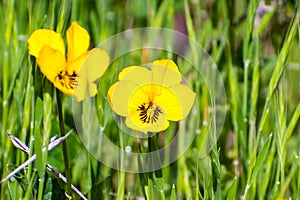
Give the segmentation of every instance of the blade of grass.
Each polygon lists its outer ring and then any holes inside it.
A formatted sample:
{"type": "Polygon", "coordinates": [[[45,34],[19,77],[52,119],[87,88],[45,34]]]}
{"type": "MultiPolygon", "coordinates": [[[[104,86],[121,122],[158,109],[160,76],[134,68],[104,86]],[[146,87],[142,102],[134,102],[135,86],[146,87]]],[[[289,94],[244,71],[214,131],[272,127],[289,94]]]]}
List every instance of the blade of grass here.
{"type": "Polygon", "coordinates": [[[43,104],[41,99],[39,98],[38,98],[35,105],[34,125],[34,152],[36,156],[36,165],[38,172],[39,179],[38,184],[38,200],[41,200],[42,198],[44,181],[45,167],[45,165],[41,147],[42,147],[42,142],[41,131],[41,125],[43,110],[43,104]]]}
{"type": "Polygon", "coordinates": [[[292,22],[285,41],[281,50],[279,54],[276,66],[272,75],[268,89],[268,91],[265,104],[262,115],[259,125],[258,134],[258,142],[264,127],[269,111],[271,100],[271,98],[273,94],[276,89],[283,72],[285,68],[285,63],[288,56],[289,50],[292,45],[297,30],[296,27],[298,26],[300,17],[300,12],[297,10],[293,20],[292,22]]]}
{"type": "Polygon", "coordinates": [[[236,199],[237,185],[237,181],[238,183],[237,177],[235,177],[229,189],[227,197],[227,200],[234,200],[236,199]]]}
{"type": "Polygon", "coordinates": [[[258,180],[258,194],[259,198],[264,199],[268,198],[266,196],[268,195],[267,190],[270,185],[270,180],[273,178],[271,177],[275,174],[272,174],[274,169],[274,164],[276,159],[275,157],[277,149],[276,148],[276,140],[273,140],[271,145],[270,147],[270,151],[266,159],[265,165],[265,169],[263,172],[262,170],[258,173],[261,173],[257,176],[260,177],[256,180],[258,180]]]}
{"type": "MultiPolygon", "coordinates": [[[[124,151],[118,151],[120,152],[119,167],[120,171],[118,173],[118,181],[117,198],[120,199],[124,199],[125,191],[125,173],[122,169],[124,169],[124,151]]],[[[123,135],[120,129],[119,138],[120,148],[123,149],[124,149],[123,139],[123,135]]]]}
{"type": "Polygon", "coordinates": [[[152,27],[162,27],[164,23],[163,23],[166,16],[166,13],[168,13],[168,7],[169,1],[162,1],[160,6],[156,12],[153,19],[152,24],[149,25],[152,27]]]}
{"type": "Polygon", "coordinates": [[[300,103],[299,103],[295,110],[291,119],[287,127],[287,129],[285,133],[286,135],[286,140],[288,140],[292,134],[295,129],[298,122],[299,122],[300,112],[300,103]]]}
{"type": "Polygon", "coordinates": [[[267,155],[268,155],[272,138],[272,135],[270,135],[264,144],[261,150],[258,155],[255,163],[253,167],[253,170],[251,170],[251,177],[247,180],[247,184],[245,188],[244,197],[244,199],[249,199],[248,195],[252,195],[250,194],[249,193],[251,186],[252,188],[253,183],[255,180],[259,171],[260,169],[261,171],[262,166],[264,163],[267,155]]]}
{"type": "Polygon", "coordinates": [[[176,197],[176,193],[175,186],[173,183],[171,193],[170,200],[176,200],[177,198],[176,197]]]}
{"type": "MultiPolygon", "coordinates": [[[[62,2],[61,0],[60,9],[58,15],[58,20],[56,30],[57,32],[62,33],[66,30],[68,19],[67,21],[66,16],[70,16],[71,4],[72,2],[69,0],[63,0],[62,2]]],[[[54,27],[54,21],[52,21],[50,27],[54,27]]],[[[54,14],[53,16],[55,16],[54,14]]]]}
{"type": "MultiPolygon", "coordinates": [[[[251,57],[252,49],[253,48],[250,42],[250,40],[254,24],[254,22],[256,11],[258,4],[258,0],[254,0],[249,2],[247,17],[246,22],[247,26],[246,33],[246,37],[244,38],[243,45],[243,56],[244,68],[243,89],[243,103],[242,101],[243,107],[242,105],[243,113],[242,111],[243,117],[243,121],[241,129],[242,129],[244,134],[246,134],[247,129],[248,117],[248,109],[247,111],[248,105],[248,73],[250,62],[251,57]]],[[[244,157],[248,154],[245,150],[243,153],[244,157]]],[[[245,167],[247,168],[247,163],[248,162],[244,162],[246,165],[245,167]]]]}
{"type": "Polygon", "coordinates": [[[294,18],[292,22],[285,41],[281,50],[279,54],[277,62],[268,87],[268,91],[263,111],[258,128],[257,141],[253,150],[252,157],[251,155],[247,181],[247,185],[244,194],[245,198],[247,197],[249,189],[252,185],[253,183],[253,179],[254,169],[256,165],[257,160],[256,155],[259,148],[260,142],[261,139],[264,126],[269,114],[269,111],[272,97],[277,87],[283,72],[285,68],[285,62],[287,58],[289,51],[290,48],[293,42],[295,34],[296,34],[296,27],[298,26],[300,15],[299,11],[296,11],[294,18]]]}
{"type": "Polygon", "coordinates": [[[256,125],[257,105],[258,98],[259,94],[259,83],[260,79],[259,62],[259,43],[257,34],[253,34],[252,39],[253,39],[252,46],[252,53],[251,60],[253,70],[252,77],[252,82],[251,87],[252,85],[251,91],[251,95],[249,119],[249,129],[248,156],[249,158],[253,151],[253,146],[255,141],[256,125]]]}
{"type": "MultiPolygon", "coordinates": [[[[233,129],[235,136],[234,135],[233,150],[233,156],[237,163],[239,159],[239,147],[240,145],[242,149],[245,149],[245,141],[240,139],[239,138],[240,134],[238,133],[240,132],[238,116],[240,111],[239,107],[239,103],[238,86],[237,80],[236,73],[234,70],[232,62],[231,49],[230,51],[229,43],[226,48],[225,55],[227,59],[226,60],[226,65],[228,73],[229,85],[230,100],[231,114],[233,129]]],[[[235,167],[235,173],[238,173],[239,169],[237,164],[235,167]]]]}
{"type": "MultiPolygon", "coordinates": [[[[68,155],[67,145],[66,141],[63,141],[62,144],[64,161],[65,169],[66,173],[68,193],[66,194],[68,198],[71,198],[72,200],[72,193],[71,182],[72,182],[71,178],[71,174],[68,155]]],[[[57,104],[59,119],[59,124],[61,136],[64,137],[65,135],[64,124],[62,112],[62,105],[60,92],[57,88],[56,90],[57,104]]]]}

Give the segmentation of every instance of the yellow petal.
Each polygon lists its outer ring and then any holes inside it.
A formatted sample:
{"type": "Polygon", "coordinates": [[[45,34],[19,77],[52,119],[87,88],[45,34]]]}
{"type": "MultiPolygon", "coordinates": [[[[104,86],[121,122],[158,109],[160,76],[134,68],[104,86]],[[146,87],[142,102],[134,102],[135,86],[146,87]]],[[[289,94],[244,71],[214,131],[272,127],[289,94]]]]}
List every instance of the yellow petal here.
{"type": "Polygon", "coordinates": [[[97,79],[101,77],[107,68],[109,64],[109,58],[108,54],[104,51],[98,48],[95,48],[83,54],[78,58],[72,64],[68,65],[68,70],[71,74],[72,72],[73,71],[78,72],[79,76],[78,80],[78,87],[74,90],[74,95],[77,100],[78,101],[82,101],[86,96],[86,91],[88,90],[91,97],[95,96],[98,92],[96,83],[95,82],[97,79]],[[85,87],[89,87],[88,89],[85,87]]]}
{"type": "Polygon", "coordinates": [[[78,81],[78,85],[74,90],[73,95],[78,102],[79,102],[85,99],[87,95],[87,82],[85,78],[84,80],[84,78],[80,76],[80,75],[79,73],[78,81]]]}
{"type": "Polygon", "coordinates": [[[113,110],[119,115],[124,116],[128,116],[129,114],[129,107],[137,108],[139,103],[145,99],[149,98],[144,94],[142,92],[138,91],[139,86],[135,83],[130,81],[122,80],[120,80],[109,88],[107,96],[108,96],[108,100],[113,110]],[[138,92],[136,91],[140,92],[138,96],[142,99],[141,100],[137,100],[130,103],[129,102],[130,99],[133,93],[138,92]]]}
{"type": "MultiPolygon", "coordinates": [[[[171,89],[176,95],[180,102],[182,115],[182,119],[186,117],[189,113],[194,103],[196,94],[187,86],[182,84],[178,85],[175,85],[170,87],[169,89],[171,89]]],[[[169,109],[172,110],[172,108],[169,109]]]]}
{"type": "Polygon", "coordinates": [[[41,71],[50,81],[54,83],[55,80],[60,71],[65,70],[65,65],[66,65],[64,56],[63,55],[60,51],[54,49],[48,46],[44,46],[40,51],[40,52],[38,56],[37,62],[39,66],[41,71]]]}
{"type": "Polygon", "coordinates": [[[71,96],[73,93],[73,89],[69,88],[66,87],[66,82],[60,79],[58,75],[61,73],[64,74],[66,71],[66,64],[64,56],[62,55],[60,51],[56,50],[53,49],[47,46],[45,46],[41,49],[38,60],[37,61],[41,71],[54,85],[56,87],[61,91],[66,94],[71,96]]]}
{"type": "Polygon", "coordinates": [[[129,116],[126,121],[127,126],[131,128],[145,133],[150,132],[158,132],[163,130],[168,127],[168,123],[166,117],[166,113],[163,107],[159,106],[160,105],[153,104],[152,98],[153,94],[153,84],[147,84],[139,87],[134,91],[130,97],[128,105],[129,106],[128,111],[129,109],[129,116]]]}
{"type": "Polygon", "coordinates": [[[161,65],[166,66],[178,72],[179,73],[178,67],[177,66],[174,62],[173,60],[167,59],[163,59],[161,60],[157,60],[153,61],[153,64],[156,65],[161,65]]]}
{"type": "Polygon", "coordinates": [[[122,70],[118,75],[118,80],[122,80],[122,79],[124,76],[125,75],[129,72],[138,68],[140,68],[140,66],[129,66],[123,69],[122,70]]]}
{"type": "MultiPolygon", "coordinates": [[[[141,104],[146,103],[148,103],[152,100],[150,99],[151,93],[150,87],[149,85],[141,86],[137,85],[134,83],[137,87],[133,90],[129,98],[128,104],[127,104],[129,111],[129,115],[131,115],[136,112],[136,111],[141,104]]],[[[123,83],[123,81],[118,81],[121,83],[123,83]]]]}
{"type": "Polygon", "coordinates": [[[88,85],[89,83],[89,93],[90,97],[93,97],[98,93],[97,84],[93,82],[89,82],[88,85]]]}
{"type": "Polygon", "coordinates": [[[155,97],[155,103],[159,104],[160,105],[165,109],[167,117],[167,120],[177,121],[182,119],[186,117],[189,113],[194,103],[195,97],[195,93],[187,86],[182,84],[178,84],[178,85],[171,86],[168,88],[163,88],[162,91],[161,95],[155,97]]]}
{"type": "Polygon", "coordinates": [[[69,29],[68,28],[66,35],[67,33],[68,51],[68,62],[72,62],[74,60],[82,54],[88,50],[90,39],[88,32],[83,28],[75,22],[73,22],[69,29]]]}
{"type": "Polygon", "coordinates": [[[117,82],[112,85],[110,87],[108,91],[107,96],[108,103],[109,103],[111,107],[113,107],[112,103],[112,99],[113,93],[116,91],[114,91],[116,86],[118,85],[118,82],[117,82]]]}
{"type": "Polygon", "coordinates": [[[65,58],[65,51],[64,42],[60,34],[57,33],[51,30],[43,29],[38,29],[32,33],[28,40],[28,44],[29,54],[35,56],[37,59],[39,56],[39,54],[41,50],[44,46],[48,46],[53,49],[59,51],[65,58]]]}
{"type": "Polygon", "coordinates": [[[118,77],[119,80],[129,80],[134,82],[139,85],[149,84],[151,81],[151,73],[147,68],[139,66],[132,66],[124,68],[119,74],[118,77]]]}
{"type": "Polygon", "coordinates": [[[93,97],[97,94],[98,90],[97,89],[97,85],[93,82],[89,82],[87,78],[82,69],[81,69],[78,76],[78,85],[74,90],[73,96],[75,97],[78,102],[82,101],[83,100],[87,97],[87,91],[89,92],[89,96],[92,97],[93,97]]]}
{"type": "Polygon", "coordinates": [[[78,75],[77,80],[77,86],[74,90],[73,95],[76,99],[76,100],[80,102],[86,98],[87,84],[88,86],[87,81],[88,83],[86,72],[86,67],[83,67],[83,64],[88,56],[88,54],[87,52],[76,58],[72,63],[68,62],[67,66],[67,70],[68,74],[72,74],[74,73],[78,75]]]}
{"type": "Polygon", "coordinates": [[[163,107],[166,113],[167,117],[168,120],[172,120],[176,121],[182,119],[182,110],[181,106],[180,101],[176,95],[173,91],[166,87],[160,86],[156,86],[156,88],[159,88],[159,93],[157,89],[156,90],[157,95],[154,98],[154,104],[161,105],[159,106],[163,107]]]}
{"type": "Polygon", "coordinates": [[[87,77],[89,82],[91,82],[95,81],[101,77],[109,66],[109,56],[107,52],[98,48],[93,48],[95,49],[90,50],[88,55],[86,59],[83,64],[86,68],[87,77]]]}
{"type": "Polygon", "coordinates": [[[55,81],[54,84],[55,87],[57,88],[62,92],[67,95],[72,96],[73,95],[73,91],[75,90],[67,88],[66,89],[65,85],[64,85],[60,82],[59,81],[55,81]]]}
{"type": "Polygon", "coordinates": [[[146,134],[150,132],[153,133],[157,133],[166,130],[169,126],[169,121],[165,120],[163,125],[159,124],[136,124],[130,119],[132,118],[127,117],[125,121],[126,126],[134,130],[145,133],[146,134]]]}
{"type": "Polygon", "coordinates": [[[158,61],[154,61],[151,68],[152,74],[152,82],[166,86],[175,85],[180,83],[182,79],[182,77],[175,63],[171,60],[156,60],[158,61]]]}
{"type": "Polygon", "coordinates": [[[139,119],[141,118],[140,113],[140,112],[137,111],[131,115],[129,116],[131,117],[127,117],[125,121],[126,126],[134,130],[142,132],[146,134],[149,132],[156,133],[166,130],[169,126],[169,123],[167,119],[166,121],[166,116],[165,114],[161,114],[158,119],[158,120],[153,123],[145,123],[139,119]]]}

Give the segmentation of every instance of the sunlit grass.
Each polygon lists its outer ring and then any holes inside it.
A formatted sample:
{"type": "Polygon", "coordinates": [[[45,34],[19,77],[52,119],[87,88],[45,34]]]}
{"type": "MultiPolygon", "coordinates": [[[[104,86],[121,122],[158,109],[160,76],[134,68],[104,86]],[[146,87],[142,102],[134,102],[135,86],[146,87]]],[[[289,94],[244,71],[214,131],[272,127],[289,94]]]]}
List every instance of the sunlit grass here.
{"type": "MultiPolygon", "coordinates": [[[[0,185],[0,199],[63,199],[67,188],[65,183],[44,167],[49,164],[61,173],[65,175],[61,144],[49,152],[42,153],[40,146],[48,144],[51,137],[60,135],[55,90],[51,83],[41,74],[34,58],[28,55],[27,39],[32,32],[39,28],[48,28],[64,34],[72,21],[76,21],[87,30],[91,36],[91,48],[95,47],[110,37],[130,28],[151,27],[175,28],[187,34],[190,40],[196,41],[209,53],[220,72],[226,89],[226,106],[216,108],[226,110],[226,117],[222,132],[216,144],[207,155],[203,157],[203,137],[199,134],[182,157],[155,173],[156,177],[148,179],[152,175],[128,173],[111,169],[95,159],[86,149],[79,138],[72,115],[72,98],[65,95],[62,96],[66,132],[71,131],[67,139],[73,184],[89,199],[135,199],[140,196],[149,199],[244,199],[261,199],[300,198],[299,142],[300,92],[300,61],[299,57],[300,47],[300,16],[296,3],[287,2],[265,8],[262,4],[271,1],[240,1],[224,0],[216,1],[142,0],[120,1],[85,1],[81,0],[71,1],[7,1],[0,2],[0,36],[1,40],[0,69],[0,175],[2,179],[28,159],[30,155],[37,154],[37,159],[10,179],[0,185]],[[25,143],[31,149],[29,156],[15,147],[6,132],[10,133],[25,143]]],[[[134,64],[142,64],[147,52],[138,50],[119,59],[115,60],[99,82],[99,92],[96,98],[97,120],[113,143],[121,147],[127,142],[133,146],[139,143],[119,131],[111,110],[106,99],[108,89],[112,83],[116,82],[118,72],[129,63],[134,64]]],[[[210,95],[203,79],[193,72],[192,67],[181,58],[164,51],[158,51],[156,60],[167,57],[173,58],[183,73],[188,75],[187,80],[191,87],[200,94],[197,98],[198,113],[181,122],[180,131],[191,131],[195,121],[200,120],[196,127],[204,135],[209,131],[203,122],[209,118],[210,95]]],[[[178,124],[174,123],[161,142],[170,141],[178,124]]],[[[187,53],[200,62],[202,58],[193,56],[194,49],[187,49],[187,53]]],[[[147,152],[147,144],[141,143],[141,151],[147,152]]],[[[170,43],[168,51],[175,48],[170,43]]],[[[74,199],[81,198],[74,193],[74,199]]],[[[178,148],[183,144],[179,139],[178,148]]]]}

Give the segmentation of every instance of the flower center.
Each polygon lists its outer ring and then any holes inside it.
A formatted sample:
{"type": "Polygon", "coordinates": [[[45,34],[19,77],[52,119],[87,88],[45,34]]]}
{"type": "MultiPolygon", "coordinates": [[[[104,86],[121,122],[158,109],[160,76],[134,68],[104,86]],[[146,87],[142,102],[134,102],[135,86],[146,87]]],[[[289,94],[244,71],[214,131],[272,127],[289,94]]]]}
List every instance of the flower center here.
{"type": "Polygon", "coordinates": [[[78,82],[77,77],[78,79],[78,75],[74,70],[72,74],[70,74],[66,71],[60,71],[55,78],[55,80],[59,79],[58,80],[62,86],[67,88],[68,89],[74,89],[77,85],[78,87],[78,82]]]}
{"type": "Polygon", "coordinates": [[[147,106],[147,103],[144,103],[139,106],[138,107],[137,111],[140,111],[140,115],[139,113],[140,118],[139,119],[144,123],[150,123],[152,124],[156,122],[157,121],[160,114],[164,114],[163,113],[162,109],[158,106],[157,105],[155,106],[154,107],[153,102],[149,102],[147,106]]]}

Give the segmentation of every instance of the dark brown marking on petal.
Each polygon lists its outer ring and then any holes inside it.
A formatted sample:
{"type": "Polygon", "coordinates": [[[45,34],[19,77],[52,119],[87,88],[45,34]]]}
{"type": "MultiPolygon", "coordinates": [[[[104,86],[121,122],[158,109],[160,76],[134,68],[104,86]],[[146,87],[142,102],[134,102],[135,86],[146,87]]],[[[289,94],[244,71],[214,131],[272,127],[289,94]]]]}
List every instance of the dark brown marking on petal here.
{"type": "Polygon", "coordinates": [[[139,117],[140,115],[140,120],[144,123],[151,123],[151,124],[155,123],[158,119],[160,114],[164,114],[163,113],[162,109],[158,106],[154,107],[153,104],[153,102],[149,102],[148,106],[146,108],[146,103],[144,103],[139,106],[138,107],[137,111],[140,111],[139,117]]]}
{"type": "Polygon", "coordinates": [[[55,82],[58,78],[58,80],[62,87],[64,87],[68,89],[73,89],[77,87],[78,85],[78,75],[74,70],[71,75],[66,71],[60,71],[55,78],[55,82]]]}

